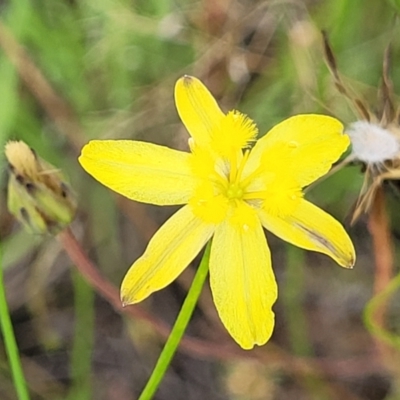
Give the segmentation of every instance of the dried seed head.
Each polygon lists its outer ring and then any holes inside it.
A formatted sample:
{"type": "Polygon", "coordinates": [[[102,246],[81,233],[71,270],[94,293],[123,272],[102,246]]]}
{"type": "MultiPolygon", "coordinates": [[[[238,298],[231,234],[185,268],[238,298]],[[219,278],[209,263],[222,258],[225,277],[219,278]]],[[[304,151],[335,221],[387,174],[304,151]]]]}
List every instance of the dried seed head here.
{"type": "Polygon", "coordinates": [[[352,91],[341,78],[337,68],[337,64],[326,33],[323,33],[323,42],[326,61],[338,89],[350,102],[360,120],[351,124],[346,132],[350,137],[352,145],[352,153],[340,164],[342,166],[352,161],[357,160],[365,164],[364,182],[359,196],[354,208],[351,224],[355,222],[361,214],[369,212],[374,201],[376,192],[385,180],[400,180],[400,106],[396,105],[393,84],[389,72],[391,47],[389,43],[384,53],[381,84],[379,89],[378,104],[375,108],[377,112],[372,112],[372,108],[352,91]]]}
{"type": "Polygon", "coordinates": [[[368,164],[375,164],[380,163],[397,158],[400,152],[400,143],[397,137],[390,131],[376,124],[365,121],[358,121],[351,124],[346,132],[350,137],[352,145],[352,152],[355,158],[368,164]]]}

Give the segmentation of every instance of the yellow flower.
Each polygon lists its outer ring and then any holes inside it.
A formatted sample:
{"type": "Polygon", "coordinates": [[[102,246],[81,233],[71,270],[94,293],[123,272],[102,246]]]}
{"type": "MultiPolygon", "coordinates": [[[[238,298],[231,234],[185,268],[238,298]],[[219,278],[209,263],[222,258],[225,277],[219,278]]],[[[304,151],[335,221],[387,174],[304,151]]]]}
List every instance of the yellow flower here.
{"type": "Polygon", "coordinates": [[[195,78],[186,76],[177,81],[175,92],[176,105],[180,116],[191,136],[189,140],[191,154],[152,144],[134,141],[92,141],[84,147],[79,159],[84,169],[106,186],[127,197],[139,201],[159,205],[175,205],[186,204],[163,225],[151,240],[143,256],[134,263],[123,280],[121,291],[122,300],[126,304],[136,303],[170,284],[189,264],[209,240],[213,237],[209,264],[211,291],[221,320],[234,339],[245,349],[264,344],[271,336],[274,324],[273,305],[277,297],[277,287],[271,264],[270,251],[263,231],[263,227],[285,240],[300,247],[327,254],[343,267],[351,268],[355,260],[355,252],[351,241],[340,223],[320,209],[303,199],[302,188],[326,173],[349,145],[348,137],[342,134],[342,124],[333,118],[319,115],[300,115],[290,118],[274,127],[269,133],[256,142],[257,128],[251,119],[234,110],[225,115],[204,85],[195,78]]]}

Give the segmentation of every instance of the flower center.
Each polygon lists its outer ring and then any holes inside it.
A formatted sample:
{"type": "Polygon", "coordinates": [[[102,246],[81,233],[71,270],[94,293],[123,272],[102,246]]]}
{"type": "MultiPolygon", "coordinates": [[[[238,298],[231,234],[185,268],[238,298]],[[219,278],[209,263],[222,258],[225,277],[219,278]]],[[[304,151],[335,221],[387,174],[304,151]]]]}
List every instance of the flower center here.
{"type": "Polygon", "coordinates": [[[194,160],[196,161],[195,167],[200,171],[199,177],[200,183],[189,203],[196,216],[209,223],[221,223],[229,214],[230,216],[247,207],[245,199],[248,183],[243,183],[242,175],[245,164],[248,159],[249,151],[247,150],[244,154],[236,152],[231,154],[229,158],[220,158],[216,160],[211,158],[207,159],[205,151],[204,154],[197,150],[194,160]],[[208,165],[205,161],[209,161],[208,165]]]}
{"type": "Polygon", "coordinates": [[[244,192],[241,186],[237,183],[230,183],[227,188],[226,193],[227,198],[231,200],[236,199],[240,199],[243,197],[244,193],[244,192]]]}

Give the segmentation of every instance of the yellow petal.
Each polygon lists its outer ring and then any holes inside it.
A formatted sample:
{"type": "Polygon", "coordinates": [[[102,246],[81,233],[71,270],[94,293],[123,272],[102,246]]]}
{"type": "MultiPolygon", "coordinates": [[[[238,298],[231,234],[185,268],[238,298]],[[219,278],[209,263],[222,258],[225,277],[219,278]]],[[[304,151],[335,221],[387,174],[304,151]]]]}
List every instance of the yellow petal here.
{"type": "Polygon", "coordinates": [[[185,206],[172,216],[157,232],[151,240],[145,252],[131,267],[128,271],[122,283],[121,290],[121,298],[124,304],[131,304],[139,302],[146,298],[152,293],[165,287],[178,277],[199,252],[211,237],[214,230],[214,225],[204,223],[199,219],[195,217],[188,206],[185,206]]]}
{"type": "Polygon", "coordinates": [[[334,162],[338,160],[341,155],[347,148],[350,142],[348,136],[343,133],[343,125],[336,119],[328,116],[309,114],[291,117],[275,126],[263,137],[259,140],[250,154],[244,175],[248,175],[258,169],[263,173],[277,172],[276,174],[292,176],[302,188],[328,172],[334,162]]]}
{"type": "Polygon", "coordinates": [[[111,189],[133,200],[159,205],[168,205],[183,204],[187,202],[194,190],[197,179],[193,176],[189,160],[192,154],[170,149],[166,147],[143,142],[124,140],[95,140],[90,142],[83,148],[79,161],[84,169],[97,180],[111,189]]]}
{"type": "Polygon", "coordinates": [[[220,317],[227,330],[243,349],[251,349],[255,344],[261,345],[267,342],[272,333],[274,325],[274,314],[271,308],[277,297],[277,286],[271,266],[270,252],[260,223],[247,225],[240,229],[238,224],[231,225],[228,220],[217,227],[213,240],[210,258],[210,280],[214,301],[220,317]]]}
{"type": "Polygon", "coordinates": [[[197,145],[203,146],[208,144],[215,129],[219,127],[223,118],[225,117],[214,98],[201,81],[196,78],[189,76],[184,76],[177,81],[175,88],[175,100],[178,113],[185,126],[197,145]]]}
{"type": "Polygon", "coordinates": [[[263,210],[259,210],[259,216],[264,227],[280,238],[288,242],[305,249],[323,253],[333,258],[341,267],[350,268],[355,264],[355,251],[351,240],[341,224],[331,216],[311,203],[303,199],[300,202],[294,213],[283,218],[270,214],[263,210]]]}

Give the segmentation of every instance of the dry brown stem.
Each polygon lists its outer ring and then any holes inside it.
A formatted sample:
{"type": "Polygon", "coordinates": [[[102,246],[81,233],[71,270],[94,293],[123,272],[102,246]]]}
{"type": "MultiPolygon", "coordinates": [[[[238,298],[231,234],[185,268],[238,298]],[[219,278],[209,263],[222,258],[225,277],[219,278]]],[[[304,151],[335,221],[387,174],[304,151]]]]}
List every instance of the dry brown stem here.
{"type": "Polygon", "coordinates": [[[21,79],[34,96],[50,118],[55,124],[62,134],[66,136],[76,151],[80,151],[83,144],[82,140],[84,138],[81,127],[73,110],[65,100],[55,91],[39,68],[35,64],[23,46],[21,46],[6,26],[0,20],[0,46],[12,64],[13,64],[21,79]]]}
{"type": "MultiPolygon", "coordinates": [[[[384,193],[382,187],[379,187],[376,192],[369,217],[368,228],[372,238],[375,263],[375,267],[374,286],[373,291],[375,295],[379,293],[386,288],[392,277],[393,269],[393,247],[391,238],[390,223],[386,211],[384,193]]],[[[375,320],[380,326],[384,327],[385,313],[385,305],[375,314],[375,320]]]]}
{"type": "MultiPolygon", "coordinates": [[[[393,246],[391,236],[390,224],[385,205],[384,189],[380,186],[377,190],[374,198],[369,216],[368,227],[373,243],[373,248],[375,264],[375,271],[373,292],[375,296],[383,291],[387,286],[392,278],[393,270],[393,246]]],[[[385,329],[385,322],[387,303],[383,302],[373,315],[374,323],[383,330],[385,329]]],[[[392,350],[384,343],[374,336],[375,343],[383,362],[388,361],[392,350]]]]}

